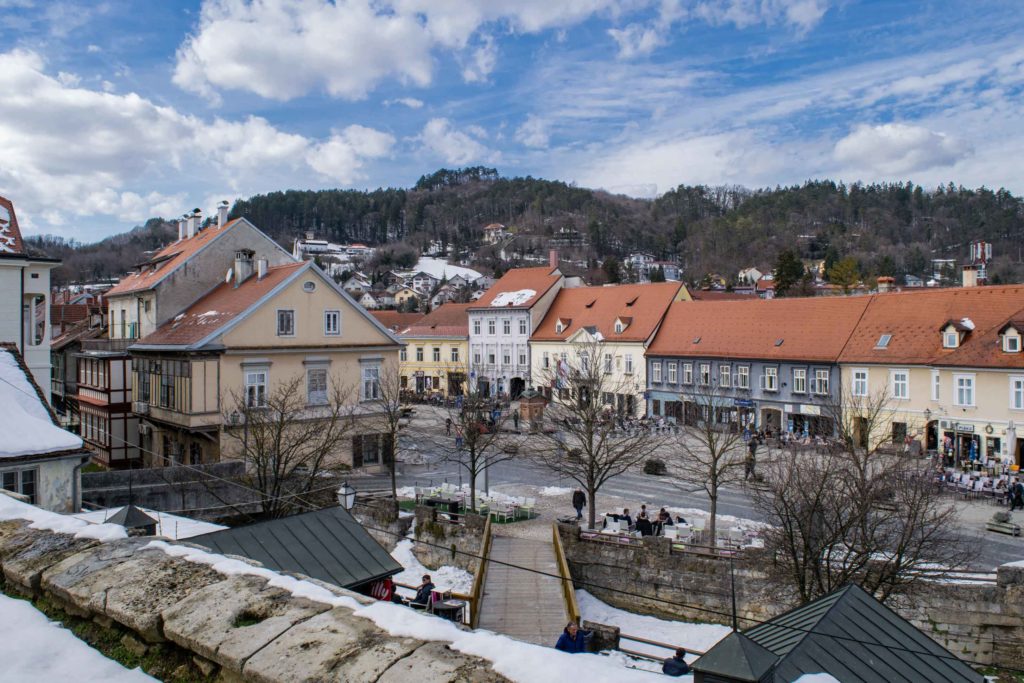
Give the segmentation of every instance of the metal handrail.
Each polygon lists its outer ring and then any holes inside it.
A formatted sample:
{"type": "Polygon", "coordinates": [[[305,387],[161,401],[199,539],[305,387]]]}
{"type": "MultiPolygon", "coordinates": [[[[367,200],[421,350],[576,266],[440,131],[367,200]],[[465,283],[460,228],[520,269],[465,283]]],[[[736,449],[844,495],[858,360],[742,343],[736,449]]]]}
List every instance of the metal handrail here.
{"type": "Polygon", "coordinates": [[[556,557],[556,561],[561,579],[561,585],[567,613],[570,621],[579,622],[581,616],[577,602],[574,587],[566,558],[559,534],[557,523],[552,523],[553,544],[556,557]]]}
{"type": "Polygon", "coordinates": [[[492,533],[491,528],[491,520],[489,516],[485,522],[482,541],[480,551],[480,565],[474,579],[472,590],[470,597],[470,626],[475,629],[478,625],[482,592],[490,553],[492,533]]]}

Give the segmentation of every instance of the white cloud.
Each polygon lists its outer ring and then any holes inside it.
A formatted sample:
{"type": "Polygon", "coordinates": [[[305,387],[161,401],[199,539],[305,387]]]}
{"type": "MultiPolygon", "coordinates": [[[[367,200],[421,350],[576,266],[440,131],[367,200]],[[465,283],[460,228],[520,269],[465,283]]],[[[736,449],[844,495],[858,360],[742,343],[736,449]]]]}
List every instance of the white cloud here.
{"type": "Polygon", "coordinates": [[[102,52],[102,50],[99,46],[94,44],[87,45],[87,53],[93,54],[102,52]]]}
{"type": "Polygon", "coordinates": [[[698,3],[694,9],[694,15],[714,25],[732,24],[739,28],[743,28],[759,23],[773,24],[780,23],[790,25],[801,31],[807,31],[814,27],[824,16],[830,4],[829,0],[713,0],[698,3]]]}
{"type": "Polygon", "coordinates": [[[540,149],[547,148],[549,144],[550,138],[547,123],[542,119],[530,113],[525,122],[518,127],[515,133],[515,139],[525,146],[540,149]]]}
{"type": "Polygon", "coordinates": [[[497,46],[492,36],[488,35],[481,38],[481,44],[472,50],[468,59],[462,65],[462,76],[467,83],[482,82],[486,80],[497,64],[497,46]]]}
{"type": "Polygon", "coordinates": [[[419,99],[411,97],[404,97],[402,98],[398,98],[386,100],[382,103],[386,106],[400,105],[405,106],[411,109],[419,109],[424,106],[424,102],[419,99]]]}
{"type": "Polygon", "coordinates": [[[835,144],[834,154],[837,161],[869,176],[888,176],[916,171],[920,172],[939,166],[951,166],[970,152],[967,145],[953,137],[919,126],[900,123],[890,123],[875,126],[859,125],[848,135],[835,144]]]}
{"type": "Polygon", "coordinates": [[[77,75],[69,72],[59,71],[56,79],[65,87],[75,87],[81,82],[81,78],[77,75]]]}
{"type": "Polygon", "coordinates": [[[654,27],[633,23],[621,29],[609,29],[608,33],[618,45],[620,57],[626,59],[648,54],[667,42],[667,37],[665,32],[654,27]]]}
{"type": "Polygon", "coordinates": [[[418,138],[424,148],[443,159],[445,163],[459,166],[477,162],[494,163],[500,158],[498,154],[467,133],[454,128],[451,121],[445,118],[434,118],[427,122],[418,138]]]}
{"type": "Polygon", "coordinates": [[[229,186],[235,195],[275,189],[297,181],[311,184],[323,177],[345,185],[361,178],[364,163],[387,154],[395,142],[390,134],[360,126],[348,126],[323,141],[280,130],[262,118],[253,116],[243,120],[204,119],[156,104],[136,94],[118,95],[82,87],[74,77],[47,75],[43,58],[35,52],[17,50],[0,54],[0,91],[18,93],[17,97],[0,98],[0,149],[4,149],[4,163],[0,165],[0,193],[14,200],[27,227],[37,230],[67,222],[69,217],[110,216],[123,221],[139,221],[153,215],[176,215],[203,197],[211,185],[229,186]]]}

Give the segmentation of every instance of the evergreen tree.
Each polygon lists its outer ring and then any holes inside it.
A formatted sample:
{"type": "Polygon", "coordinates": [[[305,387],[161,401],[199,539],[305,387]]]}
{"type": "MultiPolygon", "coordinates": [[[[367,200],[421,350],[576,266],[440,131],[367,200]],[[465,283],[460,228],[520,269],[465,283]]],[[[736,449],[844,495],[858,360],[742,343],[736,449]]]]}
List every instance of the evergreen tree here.
{"type": "Polygon", "coordinates": [[[835,264],[827,272],[827,278],[830,283],[841,287],[844,293],[848,293],[859,281],[861,276],[858,269],[856,260],[851,257],[846,257],[835,264]]]}
{"type": "Polygon", "coordinates": [[[805,274],[804,266],[795,251],[788,249],[780,253],[773,271],[775,283],[775,290],[776,296],[784,297],[798,284],[805,274]]]}

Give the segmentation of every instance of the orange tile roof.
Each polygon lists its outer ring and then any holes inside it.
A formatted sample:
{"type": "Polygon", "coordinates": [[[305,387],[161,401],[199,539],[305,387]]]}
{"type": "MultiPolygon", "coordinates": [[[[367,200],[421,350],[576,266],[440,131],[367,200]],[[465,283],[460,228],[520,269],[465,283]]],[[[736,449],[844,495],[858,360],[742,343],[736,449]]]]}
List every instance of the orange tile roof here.
{"type": "Polygon", "coordinates": [[[389,330],[393,331],[399,331],[415,323],[424,317],[424,313],[408,312],[401,312],[393,310],[374,310],[369,312],[379,323],[389,330]]]}
{"type": "Polygon", "coordinates": [[[753,293],[747,293],[729,292],[721,290],[695,290],[690,291],[693,301],[723,301],[727,300],[750,301],[756,297],[753,293]]]}
{"type": "Polygon", "coordinates": [[[868,304],[869,296],[841,298],[800,298],[767,300],[755,299],[743,301],[679,302],[673,304],[648,351],[648,355],[666,355],[835,362],[868,304]]]}
{"type": "Polygon", "coordinates": [[[522,302],[506,308],[529,308],[549,290],[562,276],[557,270],[547,266],[538,267],[510,269],[488,289],[484,295],[472,306],[471,310],[492,307],[492,303],[499,294],[516,292],[526,290],[533,290],[534,294],[522,302]]]}
{"type": "Polygon", "coordinates": [[[150,289],[163,279],[163,277],[180,266],[215,239],[237,225],[241,219],[235,219],[228,222],[222,227],[211,225],[190,238],[176,241],[164,247],[156,254],[137,272],[131,273],[122,278],[117,285],[105,293],[106,297],[111,297],[150,289]]]}
{"type": "Polygon", "coordinates": [[[916,290],[873,295],[863,318],[850,338],[839,361],[847,363],[868,363],[947,364],[986,359],[990,362],[996,359],[984,349],[984,339],[993,328],[999,328],[1024,306],[1024,285],[916,290]],[[951,320],[959,321],[964,318],[971,319],[975,329],[966,334],[963,345],[957,349],[942,349],[940,326],[951,320]],[[886,349],[875,349],[881,334],[891,334],[892,338],[886,349]]]}
{"type": "Polygon", "coordinates": [[[681,287],[681,282],[620,285],[604,287],[586,287],[563,289],[558,292],[547,314],[531,338],[536,341],[558,341],[567,339],[582,328],[596,328],[606,341],[646,341],[655,331],[681,287]],[[571,323],[560,333],[555,332],[558,319],[571,319],[571,323]],[[622,333],[615,333],[615,322],[620,319],[629,323],[622,333]]]}
{"type": "Polygon", "coordinates": [[[401,335],[407,337],[427,337],[431,336],[468,337],[468,309],[475,304],[465,303],[446,303],[404,329],[398,329],[401,335]]]}
{"type": "Polygon", "coordinates": [[[0,216],[0,254],[24,254],[24,247],[13,203],[5,197],[0,196],[0,216]]]}
{"type": "Polygon", "coordinates": [[[266,275],[262,279],[252,276],[236,288],[233,283],[222,283],[209,293],[192,304],[186,311],[160,327],[153,333],[139,340],[138,346],[155,345],[188,346],[198,343],[247,311],[274,288],[305,267],[309,267],[312,262],[298,262],[268,268],[266,275]]]}

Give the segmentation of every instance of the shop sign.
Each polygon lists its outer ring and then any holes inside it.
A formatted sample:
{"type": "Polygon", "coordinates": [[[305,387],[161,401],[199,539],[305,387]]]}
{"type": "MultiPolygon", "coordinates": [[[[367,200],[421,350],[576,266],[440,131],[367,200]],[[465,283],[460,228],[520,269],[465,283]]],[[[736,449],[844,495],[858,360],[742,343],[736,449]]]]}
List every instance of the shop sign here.
{"type": "Polygon", "coordinates": [[[754,401],[750,399],[738,399],[734,399],[734,406],[738,407],[747,408],[754,408],[754,401]]]}
{"type": "Polygon", "coordinates": [[[805,415],[820,416],[821,414],[821,407],[816,405],[812,405],[800,404],[800,412],[805,415]]]}
{"type": "Polygon", "coordinates": [[[787,413],[793,413],[794,411],[794,406],[791,404],[785,404],[784,407],[784,411],[787,413]]]}
{"type": "Polygon", "coordinates": [[[955,423],[955,430],[958,432],[973,433],[975,430],[974,425],[970,424],[962,423],[955,423]]]}

